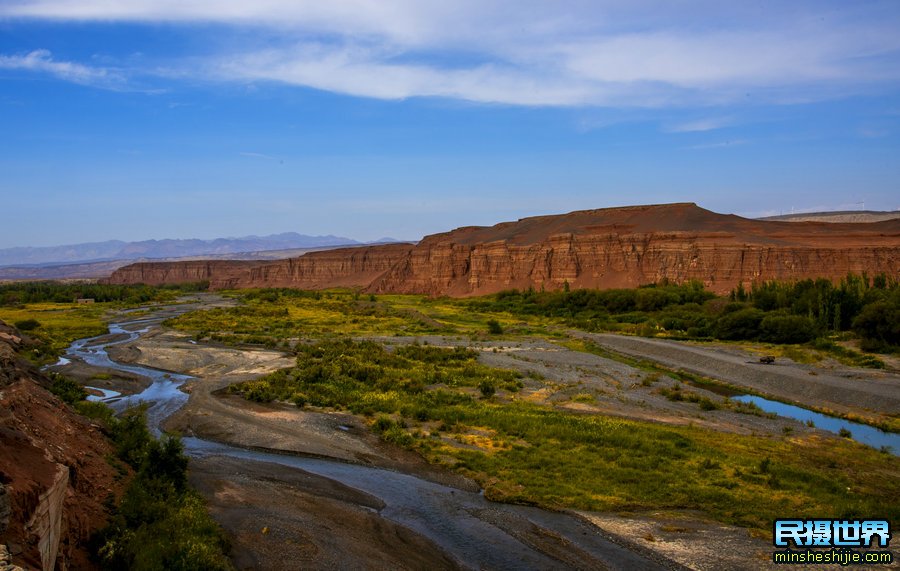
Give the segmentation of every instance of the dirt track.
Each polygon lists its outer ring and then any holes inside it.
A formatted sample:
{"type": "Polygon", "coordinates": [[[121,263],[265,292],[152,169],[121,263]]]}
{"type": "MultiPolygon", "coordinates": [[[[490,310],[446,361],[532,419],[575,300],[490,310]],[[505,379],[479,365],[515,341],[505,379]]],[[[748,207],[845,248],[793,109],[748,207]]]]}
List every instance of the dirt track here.
{"type": "Polygon", "coordinates": [[[860,414],[877,420],[880,415],[900,415],[900,375],[891,372],[862,369],[840,368],[836,370],[797,364],[782,358],[773,365],[765,365],[758,362],[758,357],[737,349],[683,343],[675,341],[603,334],[578,334],[603,346],[625,354],[653,360],[669,367],[699,374],[804,406],[826,407],[839,412],[860,414]]]}

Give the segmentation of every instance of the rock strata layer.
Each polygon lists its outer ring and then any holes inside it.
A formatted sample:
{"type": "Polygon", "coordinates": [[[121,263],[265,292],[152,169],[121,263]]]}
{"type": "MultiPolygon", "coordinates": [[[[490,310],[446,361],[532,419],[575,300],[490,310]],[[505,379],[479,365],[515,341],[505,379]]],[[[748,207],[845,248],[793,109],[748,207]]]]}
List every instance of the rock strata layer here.
{"type": "Polygon", "coordinates": [[[713,291],[723,293],[742,283],[824,277],[835,280],[852,273],[900,275],[900,219],[866,223],[786,222],[756,220],[714,213],[690,203],[583,210],[563,215],[532,217],[488,227],[466,227],[426,237],[416,245],[400,244],[331,250],[273,262],[187,262],[134,264],[115,271],[108,282],[119,284],[170,284],[209,279],[212,288],[291,287],[310,290],[331,287],[357,287],[373,293],[412,293],[457,296],[481,295],[512,288],[560,289],[567,283],[573,288],[633,287],[666,279],[679,283],[696,279],[713,291]]]}

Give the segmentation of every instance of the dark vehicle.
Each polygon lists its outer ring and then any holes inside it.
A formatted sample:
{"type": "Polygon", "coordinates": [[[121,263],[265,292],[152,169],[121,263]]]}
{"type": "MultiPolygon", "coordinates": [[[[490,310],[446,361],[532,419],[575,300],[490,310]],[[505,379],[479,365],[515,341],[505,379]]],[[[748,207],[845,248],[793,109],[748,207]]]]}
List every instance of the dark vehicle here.
{"type": "Polygon", "coordinates": [[[774,364],[775,360],[775,357],[770,355],[760,357],[759,362],[763,364],[774,364]]]}

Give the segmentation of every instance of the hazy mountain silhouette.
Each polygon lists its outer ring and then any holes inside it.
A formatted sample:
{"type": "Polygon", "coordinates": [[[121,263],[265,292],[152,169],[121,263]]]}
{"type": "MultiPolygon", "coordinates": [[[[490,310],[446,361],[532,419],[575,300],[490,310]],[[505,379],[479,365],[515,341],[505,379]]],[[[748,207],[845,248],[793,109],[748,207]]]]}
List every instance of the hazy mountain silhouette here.
{"type": "Polygon", "coordinates": [[[339,236],[311,236],[288,232],[266,236],[249,236],[234,238],[221,238],[209,240],[193,239],[169,239],[126,242],[118,240],[46,247],[19,247],[0,249],[0,266],[14,266],[56,264],[131,259],[148,259],[214,255],[303,248],[316,248],[345,245],[356,245],[362,242],[339,236]]]}

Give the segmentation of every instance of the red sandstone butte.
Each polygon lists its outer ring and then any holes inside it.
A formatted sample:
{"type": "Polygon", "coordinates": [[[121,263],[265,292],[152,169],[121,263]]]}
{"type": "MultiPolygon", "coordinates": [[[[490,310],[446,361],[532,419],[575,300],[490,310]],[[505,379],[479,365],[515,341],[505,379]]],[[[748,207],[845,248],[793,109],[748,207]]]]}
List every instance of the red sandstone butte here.
{"type": "Polygon", "coordinates": [[[740,283],[811,278],[841,279],[849,272],[900,275],[900,219],[869,223],[787,222],[756,220],[710,212],[690,202],[577,211],[568,214],[532,217],[488,227],[463,227],[449,232],[428,236],[416,245],[399,244],[330,250],[274,262],[182,262],[133,264],[115,271],[108,282],[123,284],[137,283],[160,284],[210,279],[211,288],[282,287],[313,289],[332,287],[358,287],[373,293],[413,293],[455,296],[483,295],[511,288],[560,289],[567,281],[572,288],[633,287],[666,279],[679,283],[698,279],[714,292],[726,292],[740,283]]]}

